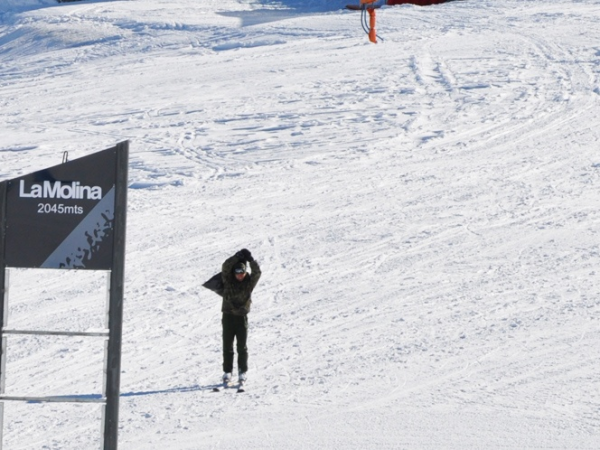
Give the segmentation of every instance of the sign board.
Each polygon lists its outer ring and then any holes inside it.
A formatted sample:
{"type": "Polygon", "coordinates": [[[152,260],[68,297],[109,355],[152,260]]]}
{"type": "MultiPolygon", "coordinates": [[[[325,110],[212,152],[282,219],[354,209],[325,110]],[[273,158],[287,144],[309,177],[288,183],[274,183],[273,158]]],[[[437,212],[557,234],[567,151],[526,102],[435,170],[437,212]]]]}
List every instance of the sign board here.
{"type": "Polygon", "coordinates": [[[112,262],[114,222],[115,216],[115,195],[117,152],[116,147],[4,182],[6,187],[5,260],[7,267],[105,270],[110,270],[112,262]]]}
{"type": "MultiPolygon", "coordinates": [[[[27,400],[28,397],[4,396],[5,354],[6,334],[11,332],[21,334],[96,335],[88,332],[73,332],[6,330],[8,297],[5,268],[41,268],[66,269],[110,270],[108,329],[108,341],[105,354],[104,415],[103,450],[117,450],[120,385],[124,284],[127,189],[129,142],[125,141],[112,148],[78,159],[0,183],[0,334],[2,341],[0,348],[0,449],[2,444],[2,406],[4,400],[27,400]]],[[[56,397],[45,397],[34,401],[57,401],[56,397]]]]}

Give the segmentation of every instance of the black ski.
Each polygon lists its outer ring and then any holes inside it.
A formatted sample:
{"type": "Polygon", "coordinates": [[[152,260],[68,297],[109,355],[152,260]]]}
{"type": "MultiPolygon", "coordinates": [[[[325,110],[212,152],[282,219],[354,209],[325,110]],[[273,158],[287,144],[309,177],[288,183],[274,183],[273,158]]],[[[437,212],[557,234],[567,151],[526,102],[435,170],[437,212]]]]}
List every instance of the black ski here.
{"type": "MultiPolygon", "coordinates": [[[[222,388],[223,389],[228,389],[234,387],[233,385],[229,384],[227,385],[223,385],[220,389],[219,387],[215,387],[211,390],[214,392],[220,392],[222,388]]],[[[237,393],[244,393],[245,391],[244,385],[243,384],[239,384],[237,389],[236,392],[237,393]]]]}
{"type": "Polygon", "coordinates": [[[220,392],[222,388],[223,389],[227,389],[233,387],[233,384],[230,382],[223,382],[222,386],[220,387],[217,386],[212,389],[213,392],[220,392]]]}

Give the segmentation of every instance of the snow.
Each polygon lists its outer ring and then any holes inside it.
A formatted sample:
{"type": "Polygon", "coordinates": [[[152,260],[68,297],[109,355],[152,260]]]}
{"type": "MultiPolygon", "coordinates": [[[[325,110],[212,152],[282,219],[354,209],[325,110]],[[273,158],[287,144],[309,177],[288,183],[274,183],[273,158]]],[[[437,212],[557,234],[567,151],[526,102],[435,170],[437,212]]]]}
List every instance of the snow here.
{"type": "MultiPolygon", "coordinates": [[[[600,440],[600,283],[599,279],[600,169],[600,3],[591,1],[542,0],[471,0],[427,7],[385,7],[377,11],[379,44],[370,44],[360,25],[360,14],[342,9],[348,1],[186,0],[88,1],[58,4],[51,0],[0,0],[0,181],[59,164],[66,150],[73,160],[130,139],[131,146],[119,444],[122,449],[471,449],[598,449],[600,440]],[[247,393],[210,392],[221,375],[220,298],[200,285],[219,270],[224,259],[244,246],[252,250],[263,270],[250,317],[250,369],[247,393]]],[[[107,273],[10,269],[9,329],[92,331],[104,329],[107,273]]],[[[8,336],[6,395],[101,395],[103,338],[21,336],[8,336]]],[[[4,444],[6,449],[99,449],[102,410],[96,405],[4,403],[4,444]]]]}

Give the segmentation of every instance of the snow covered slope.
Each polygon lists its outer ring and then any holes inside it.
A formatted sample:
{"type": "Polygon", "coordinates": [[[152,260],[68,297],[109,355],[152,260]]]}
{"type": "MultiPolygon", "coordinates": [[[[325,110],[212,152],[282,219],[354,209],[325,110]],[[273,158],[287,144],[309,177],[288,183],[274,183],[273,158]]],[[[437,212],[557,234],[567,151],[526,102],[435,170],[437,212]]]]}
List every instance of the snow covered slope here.
{"type": "MultiPolygon", "coordinates": [[[[600,153],[600,4],[589,1],[546,0],[466,1],[428,7],[391,7],[378,10],[379,45],[370,44],[360,27],[359,14],[343,10],[344,1],[186,0],[89,1],[57,5],[50,1],[0,0],[0,180],[7,179],[60,163],[64,150],[74,159],[130,139],[131,151],[120,441],[121,449],[367,449],[598,449],[600,440],[600,278],[600,153]],[[264,269],[251,312],[249,385],[246,394],[209,391],[221,376],[220,299],[201,286],[231,253],[249,247],[264,269]]],[[[20,329],[93,330],[103,327],[106,274],[10,270],[9,327],[20,329]]],[[[6,394],[95,396],[101,393],[103,344],[99,339],[10,337],[8,341],[6,394]]],[[[5,449],[92,449],[100,447],[101,413],[97,405],[5,404],[5,449]]]]}

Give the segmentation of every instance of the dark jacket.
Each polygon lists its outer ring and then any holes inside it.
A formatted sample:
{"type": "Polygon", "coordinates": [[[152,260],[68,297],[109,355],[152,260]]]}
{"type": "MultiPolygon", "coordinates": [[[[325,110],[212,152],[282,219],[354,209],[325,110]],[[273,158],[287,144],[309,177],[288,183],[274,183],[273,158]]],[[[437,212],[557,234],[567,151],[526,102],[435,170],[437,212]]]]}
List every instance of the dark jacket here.
{"type": "Polygon", "coordinates": [[[222,277],[224,286],[222,308],[222,313],[243,316],[247,315],[250,310],[252,301],[251,296],[253,290],[258,282],[261,275],[261,271],[257,262],[253,260],[249,262],[251,273],[246,274],[244,280],[240,282],[235,277],[233,270],[234,266],[239,262],[247,263],[236,256],[232,256],[225,261],[222,266],[222,277]]]}

